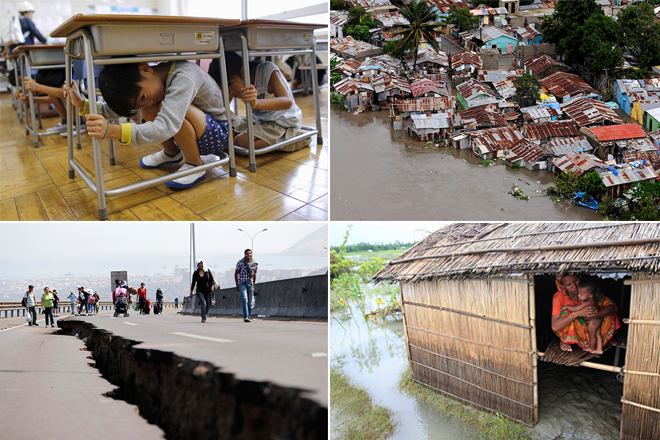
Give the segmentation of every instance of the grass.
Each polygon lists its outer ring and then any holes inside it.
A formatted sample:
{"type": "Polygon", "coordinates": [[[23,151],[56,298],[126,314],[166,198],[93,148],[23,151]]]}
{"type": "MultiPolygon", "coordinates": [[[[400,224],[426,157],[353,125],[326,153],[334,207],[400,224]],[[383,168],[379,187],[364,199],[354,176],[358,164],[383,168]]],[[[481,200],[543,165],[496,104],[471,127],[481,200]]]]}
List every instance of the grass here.
{"type": "Polygon", "coordinates": [[[457,419],[475,431],[481,439],[494,440],[531,440],[532,436],[527,428],[512,421],[500,414],[489,414],[464,406],[460,402],[446,398],[414,381],[408,367],[403,373],[399,382],[400,390],[421,402],[425,402],[438,410],[443,417],[457,419]]]}
{"type": "Polygon", "coordinates": [[[333,413],[332,433],[331,438],[339,438],[349,440],[368,440],[385,439],[393,434],[395,430],[395,424],[392,420],[392,414],[390,410],[379,405],[373,405],[370,397],[366,391],[352,384],[347,376],[339,368],[331,367],[330,372],[330,389],[332,405],[330,409],[333,413]]]}

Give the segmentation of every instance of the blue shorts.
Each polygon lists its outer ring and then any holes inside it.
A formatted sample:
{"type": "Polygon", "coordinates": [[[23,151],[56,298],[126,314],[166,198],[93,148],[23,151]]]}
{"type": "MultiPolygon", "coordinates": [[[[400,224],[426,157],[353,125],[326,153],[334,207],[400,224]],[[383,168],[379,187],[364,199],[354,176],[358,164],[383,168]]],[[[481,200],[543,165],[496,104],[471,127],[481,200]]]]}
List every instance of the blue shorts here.
{"type": "Polygon", "coordinates": [[[206,155],[213,154],[218,155],[228,148],[228,121],[218,121],[208,114],[205,114],[206,118],[206,125],[205,130],[201,137],[197,139],[197,144],[199,149],[200,155],[206,155]]]}

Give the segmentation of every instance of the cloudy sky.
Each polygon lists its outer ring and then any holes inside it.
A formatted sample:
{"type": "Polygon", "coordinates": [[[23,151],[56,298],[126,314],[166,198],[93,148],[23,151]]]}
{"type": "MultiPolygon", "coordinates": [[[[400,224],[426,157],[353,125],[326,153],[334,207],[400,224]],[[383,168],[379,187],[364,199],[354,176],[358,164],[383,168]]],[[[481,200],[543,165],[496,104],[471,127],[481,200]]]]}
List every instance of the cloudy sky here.
{"type": "MultiPolygon", "coordinates": [[[[105,276],[112,270],[127,270],[132,273],[171,273],[175,265],[187,267],[190,259],[190,222],[128,222],[124,223],[96,222],[75,223],[71,222],[53,223],[37,222],[33,223],[0,223],[0,279],[33,276],[62,276],[67,273],[78,275],[105,276]]],[[[256,222],[204,222],[195,224],[196,246],[196,257],[206,260],[210,267],[216,265],[223,270],[233,265],[242,257],[244,249],[252,247],[252,242],[248,234],[237,230],[242,229],[254,237],[255,259],[270,269],[321,268],[327,265],[327,227],[326,223],[256,222]],[[297,255],[294,251],[282,253],[298,242],[319,229],[323,230],[320,238],[309,238],[312,245],[307,247],[307,255],[297,255]],[[319,251],[309,256],[309,247],[319,251]]]]}
{"type": "Polygon", "coordinates": [[[349,237],[348,244],[354,244],[362,242],[369,243],[390,243],[398,241],[405,242],[419,241],[424,238],[430,233],[447,225],[449,222],[362,222],[332,222],[330,225],[330,246],[340,246],[348,226],[348,225],[353,224],[349,237]]]}

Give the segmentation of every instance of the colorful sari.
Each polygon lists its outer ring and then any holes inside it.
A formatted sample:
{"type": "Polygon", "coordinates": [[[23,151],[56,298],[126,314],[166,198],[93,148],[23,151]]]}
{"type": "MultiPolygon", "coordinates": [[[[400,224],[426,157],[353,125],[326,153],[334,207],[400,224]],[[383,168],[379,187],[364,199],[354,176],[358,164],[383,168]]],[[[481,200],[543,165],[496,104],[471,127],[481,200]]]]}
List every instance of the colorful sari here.
{"type": "MultiPolygon", "coordinates": [[[[569,344],[576,344],[583,349],[590,347],[590,339],[586,319],[578,318],[571,322],[568,326],[561,330],[555,332],[562,342],[569,344]]],[[[571,301],[561,283],[561,279],[559,276],[557,280],[557,285],[559,289],[554,295],[553,300],[553,315],[558,314],[563,317],[571,313],[567,310],[562,310],[563,306],[567,305],[572,306],[578,305],[580,301],[571,301]]],[[[614,334],[621,326],[617,313],[602,318],[600,330],[604,345],[611,340],[614,334]]],[[[596,296],[596,300],[599,310],[604,307],[615,303],[599,291],[596,296]]]]}

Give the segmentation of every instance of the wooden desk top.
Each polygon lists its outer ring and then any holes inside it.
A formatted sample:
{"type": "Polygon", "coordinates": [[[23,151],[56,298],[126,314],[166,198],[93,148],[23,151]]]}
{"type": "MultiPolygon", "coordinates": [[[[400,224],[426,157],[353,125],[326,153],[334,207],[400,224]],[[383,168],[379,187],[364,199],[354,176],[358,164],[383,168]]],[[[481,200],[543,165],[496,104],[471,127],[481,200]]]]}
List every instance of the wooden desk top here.
{"type": "Polygon", "coordinates": [[[241,21],[237,19],[224,19],[205,17],[170,16],[158,15],[136,15],[114,14],[76,14],[57,27],[50,35],[53,38],[57,38],[66,37],[77,30],[84,27],[93,25],[114,24],[149,24],[196,25],[216,25],[222,27],[238,25],[241,21]]]}
{"type": "Polygon", "coordinates": [[[53,50],[57,49],[61,51],[66,46],[62,45],[21,45],[16,47],[12,50],[12,54],[16,54],[17,55],[23,52],[29,51],[40,50],[53,50]]]}

